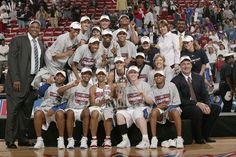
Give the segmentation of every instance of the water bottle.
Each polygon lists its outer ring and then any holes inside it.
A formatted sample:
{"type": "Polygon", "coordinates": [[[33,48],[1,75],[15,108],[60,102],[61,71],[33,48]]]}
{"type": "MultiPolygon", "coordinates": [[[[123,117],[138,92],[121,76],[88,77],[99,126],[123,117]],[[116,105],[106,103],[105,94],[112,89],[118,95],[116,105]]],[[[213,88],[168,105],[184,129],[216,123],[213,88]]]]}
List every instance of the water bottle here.
{"type": "Polygon", "coordinates": [[[231,112],[235,112],[236,108],[236,100],[234,96],[233,98],[232,105],[231,112]]]}

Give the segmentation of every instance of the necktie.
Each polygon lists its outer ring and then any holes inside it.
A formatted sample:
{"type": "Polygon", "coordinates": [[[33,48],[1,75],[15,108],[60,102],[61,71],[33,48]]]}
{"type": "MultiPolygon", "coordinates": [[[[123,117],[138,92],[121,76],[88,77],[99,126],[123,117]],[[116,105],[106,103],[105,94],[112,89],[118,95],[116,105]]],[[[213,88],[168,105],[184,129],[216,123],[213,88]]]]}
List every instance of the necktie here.
{"type": "Polygon", "coordinates": [[[182,51],[182,33],[180,33],[179,38],[179,40],[180,52],[182,51]]]}
{"type": "Polygon", "coordinates": [[[189,87],[191,96],[191,100],[193,100],[197,101],[196,96],[193,89],[192,82],[190,77],[188,77],[188,82],[187,80],[189,87]]]}
{"type": "Polygon", "coordinates": [[[35,68],[34,73],[36,74],[38,71],[39,63],[38,59],[39,59],[38,55],[37,42],[35,39],[32,39],[33,43],[34,52],[35,64],[35,68]]]}

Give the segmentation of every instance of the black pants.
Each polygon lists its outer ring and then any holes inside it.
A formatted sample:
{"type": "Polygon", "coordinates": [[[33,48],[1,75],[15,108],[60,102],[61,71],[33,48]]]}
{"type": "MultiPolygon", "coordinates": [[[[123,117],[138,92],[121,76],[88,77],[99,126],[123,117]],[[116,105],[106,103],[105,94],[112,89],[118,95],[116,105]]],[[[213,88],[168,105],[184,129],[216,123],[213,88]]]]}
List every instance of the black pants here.
{"type": "Polygon", "coordinates": [[[30,90],[30,91],[25,97],[21,98],[17,97],[13,97],[9,95],[7,95],[7,116],[5,132],[5,141],[8,142],[14,142],[18,137],[18,141],[22,141],[27,140],[27,132],[28,126],[30,119],[32,111],[33,103],[37,96],[36,91],[30,90]]]}
{"type": "Polygon", "coordinates": [[[229,86],[225,83],[220,83],[219,87],[221,98],[222,96],[222,100],[224,104],[223,107],[222,112],[230,112],[232,107],[232,99],[229,101],[225,100],[225,98],[224,98],[227,91],[231,91],[230,90],[229,86]]]}
{"type": "Polygon", "coordinates": [[[220,111],[220,107],[216,105],[212,105],[211,108],[211,113],[208,115],[203,114],[203,113],[200,108],[194,105],[195,106],[187,106],[182,108],[182,118],[185,119],[189,119],[191,120],[191,124],[193,136],[195,140],[199,140],[205,138],[210,137],[211,135],[212,130],[219,115],[220,111]]]}

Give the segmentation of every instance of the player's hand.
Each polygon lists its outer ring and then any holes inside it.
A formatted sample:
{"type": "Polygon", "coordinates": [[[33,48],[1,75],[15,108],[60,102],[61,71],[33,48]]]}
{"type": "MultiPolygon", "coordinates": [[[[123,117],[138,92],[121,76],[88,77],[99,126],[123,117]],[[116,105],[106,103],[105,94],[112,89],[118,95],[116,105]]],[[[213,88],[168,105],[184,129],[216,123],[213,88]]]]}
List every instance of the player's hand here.
{"type": "Polygon", "coordinates": [[[80,79],[76,79],[74,82],[74,86],[76,86],[80,83],[80,79]]]}
{"type": "Polygon", "coordinates": [[[67,56],[72,56],[74,54],[74,50],[72,49],[71,49],[67,51],[67,56]]]}
{"type": "Polygon", "coordinates": [[[135,26],[136,26],[134,21],[133,19],[130,23],[130,28],[133,30],[135,30],[135,26]]]}
{"type": "Polygon", "coordinates": [[[114,42],[113,44],[113,49],[112,47],[111,51],[115,57],[116,55],[117,57],[117,48],[118,50],[117,45],[115,46],[114,42]]]}
{"type": "Polygon", "coordinates": [[[13,84],[13,90],[16,92],[20,92],[21,88],[21,82],[19,81],[14,81],[13,84]]]}
{"type": "Polygon", "coordinates": [[[54,81],[54,77],[52,76],[50,76],[46,81],[47,84],[52,84],[54,81]]]}

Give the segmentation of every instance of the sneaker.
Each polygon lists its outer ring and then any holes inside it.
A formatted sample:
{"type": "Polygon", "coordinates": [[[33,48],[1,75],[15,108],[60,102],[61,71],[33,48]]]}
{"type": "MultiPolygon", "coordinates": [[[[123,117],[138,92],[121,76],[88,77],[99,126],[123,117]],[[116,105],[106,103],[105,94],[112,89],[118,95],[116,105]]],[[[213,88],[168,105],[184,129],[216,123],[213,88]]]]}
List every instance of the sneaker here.
{"type": "Polygon", "coordinates": [[[130,147],[130,143],[129,139],[125,139],[121,141],[117,146],[117,148],[125,148],[130,147]]]}
{"type": "Polygon", "coordinates": [[[158,140],[155,136],[155,139],[154,137],[151,139],[151,143],[150,148],[154,148],[153,149],[157,148],[158,144],[158,140]]]}
{"type": "Polygon", "coordinates": [[[92,149],[96,149],[97,147],[97,139],[92,139],[91,141],[91,145],[90,146],[92,149]]]}
{"type": "Polygon", "coordinates": [[[72,136],[72,138],[68,138],[67,150],[68,149],[74,149],[74,146],[75,142],[73,138],[72,136]]]}
{"type": "Polygon", "coordinates": [[[81,144],[80,143],[80,148],[85,149],[89,148],[88,147],[87,143],[88,139],[87,137],[82,137],[80,142],[81,144]]]}
{"type": "Polygon", "coordinates": [[[40,149],[45,147],[43,140],[44,139],[37,139],[36,144],[34,146],[35,149],[40,149]]]}
{"type": "Polygon", "coordinates": [[[168,140],[169,144],[169,147],[176,147],[176,139],[173,140],[171,139],[168,140]]]}
{"type": "Polygon", "coordinates": [[[184,141],[182,137],[177,137],[176,140],[176,148],[184,148],[184,143],[183,145],[184,141]]]}
{"type": "Polygon", "coordinates": [[[104,148],[107,149],[108,149],[112,147],[111,140],[109,139],[105,139],[104,142],[104,148]]]}
{"type": "Polygon", "coordinates": [[[64,139],[59,137],[59,138],[56,139],[58,140],[57,145],[58,149],[64,149],[65,147],[64,143],[64,139]]]}
{"type": "Polygon", "coordinates": [[[161,144],[161,146],[165,148],[169,148],[169,143],[167,139],[165,142],[164,140],[161,144]]]}
{"type": "Polygon", "coordinates": [[[149,140],[142,140],[137,146],[136,144],[136,148],[140,149],[144,149],[149,148],[150,145],[149,140]]]}

